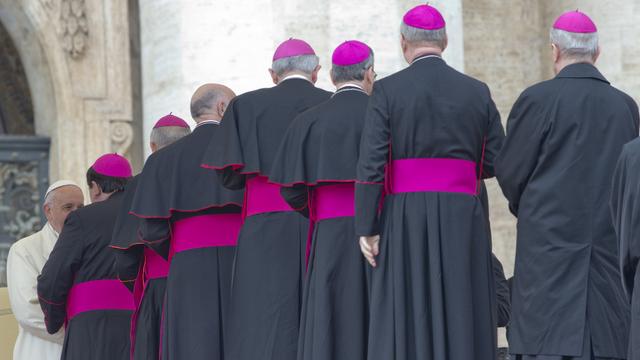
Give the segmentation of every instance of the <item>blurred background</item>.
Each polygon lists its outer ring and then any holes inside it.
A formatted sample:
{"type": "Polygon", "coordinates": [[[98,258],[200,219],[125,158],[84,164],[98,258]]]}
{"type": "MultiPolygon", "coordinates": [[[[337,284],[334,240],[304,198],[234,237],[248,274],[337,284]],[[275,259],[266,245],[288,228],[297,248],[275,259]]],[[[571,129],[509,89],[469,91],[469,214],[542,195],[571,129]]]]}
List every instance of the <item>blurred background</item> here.
{"type": "MultiPolygon", "coordinates": [[[[420,2],[407,0],[88,0],[0,0],[0,287],[6,286],[5,261],[10,243],[39,229],[42,225],[41,198],[49,183],[65,177],[83,184],[86,168],[103,152],[116,152],[127,155],[138,172],[149,152],[147,144],[151,127],[158,118],[170,112],[188,120],[190,95],[203,82],[218,82],[228,85],[237,93],[272,85],[267,72],[275,46],[289,37],[303,38],[313,46],[321,59],[320,88],[331,89],[328,73],[332,49],[344,40],[357,39],[368,43],[376,53],[376,71],[381,78],[406,66],[399,48],[399,26],[403,13],[420,2]]],[[[445,14],[450,45],[445,54],[446,61],[455,68],[488,83],[505,123],[511,106],[520,92],[530,85],[553,76],[548,31],[555,18],[564,11],[578,9],[589,14],[598,26],[602,51],[598,66],[612,84],[639,99],[640,89],[640,0],[435,0],[430,2],[445,14]]],[[[496,184],[489,182],[494,251],[503,262],[508,277],[512,274],[515,248],[515,223],[496,184]]],[[[0,317],[9,315],[6,294],[0,292],[0,317]]]]}

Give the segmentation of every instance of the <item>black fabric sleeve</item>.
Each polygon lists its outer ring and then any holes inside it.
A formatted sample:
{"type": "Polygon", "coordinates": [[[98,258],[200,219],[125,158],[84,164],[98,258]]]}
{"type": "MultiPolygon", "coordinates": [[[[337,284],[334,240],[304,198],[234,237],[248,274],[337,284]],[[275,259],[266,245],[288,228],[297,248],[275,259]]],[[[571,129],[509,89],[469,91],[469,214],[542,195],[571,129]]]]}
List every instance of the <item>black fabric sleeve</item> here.
{"type": "Polygon", "coordinates": [[[150,219],[141,219],[139,228],[138,235],[146,244],[148,246],[155,251],[161,256],[166,259],[168,259],[170,246],[171,234],[171,227],[168,219],[156,218],[150,219]]]}
{"type": "Polygon", "coordinates": [[[376,83],[367,110],[360,146],[360,154],[357,169],[357,176],[355,200],[356,220],[356,234],[362,236],[376,235],[380,233],[378,211],[380,200],[384,190],[385,170],[389,154],[390,130],[389,117],[386,98],[381,83],[376,83]]]}
{"type": "Polygon", "coordinates": [[[517,217],[521,196],[537,163],[540,151],[548,130],[548,123],[541,105],[529,98],[525,91],[515,103],[508,119],[507,128],[507,134],[501,151],[496,160],[496,176],[503,192],[509,203],[509,207],[512,213],[517,217]]]}
{"type": "Polygon", "coordinates": [[[640,241],[635,241],[640,231],[640,212],[637,208],[637,199],[640,180],[637,175],[638,169],[633,170],[633,168],[630,164],[632,156],[628,153],[629,145],[626,145],[623,150],[615,169],[612,180],[612,189],[610,203],[612,218],[618,241],[619,261],[619,265],[623,286],[628,295],[633,294],[636,271],[640,257],[640,241]]]}
{"type": "Polygon", "coordinates": [[[495,284],[497,303],[497,323],[498,327],[503,327],[507,326],[510,320],[511,312],[510,294],[509,285],[504,273],[503,266],[497,257],[492,253],[492,265],[495,284]]]}
{"type": "Polygon", "coordinates": [[[47,330],[50,334],[55,334],[63,326],[66,316],[66,307],[67,297],[74,283],[74,275],[81,266],[84,247],[84,234],[81,219],[73,212],[68,215],[61,233],[38,279],[37,289],[41,307],[45,316],[45,322],[47,330]]]}
{"type": "Polygon", "coordinates": [[[486,89],[489,94],[488,115],[489,122],[486,137],[484,140],[484,151],[483,168],[481,169],[482,179],[490,178],[495,176],[495,169],[494,165],[496,158],[502,147],[504,142],[505,136],[504,130],[499,113],[494,102],[491,98],[488,88],[486,89]]]}
{"type": "Polygon", "coordinates": [[[246,179],[246,175],[240,174],[235,171],[230,167],[226,167],[220,170],[216,170],[218,177],[223,186],[229,189],[234,190],[240,190],[245,187],[246,179]]]}
{"type": "Polygon", "coordinates": [[[137,245],[126,249],[114,249],[115,253],[115,271],[120,281],[132,291],[142,262],[144,248],[143,245],[137,245]]]}
{"type": "Polygon", "coordinates": [[[309,217],[309,195],[308,197],[309,190],[308,186],[304,184],[297,184],[291,187],[281,187],[280,192],[281,195],[284,199],[292,208],[306,217],[309,217]]]}

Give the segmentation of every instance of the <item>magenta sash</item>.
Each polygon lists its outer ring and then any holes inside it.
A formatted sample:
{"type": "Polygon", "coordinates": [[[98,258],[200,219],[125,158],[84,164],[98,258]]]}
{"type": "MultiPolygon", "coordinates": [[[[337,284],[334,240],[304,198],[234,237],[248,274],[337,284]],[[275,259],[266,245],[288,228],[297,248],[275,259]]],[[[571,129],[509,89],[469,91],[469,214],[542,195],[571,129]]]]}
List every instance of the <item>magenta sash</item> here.
{"type": "Polygon", "coordinates": [[[314,189],[313,199],[314,207],[312,217],[317,221],[339,217],[350,217],[355,216],[355,188],[353,182],[333,185],[319,186],[314,189]]]}
{"type": "Polygon", "coordinates": [[[476,172],[476,163],[472,161],[459,159],[437,158],[418,158],[414,159],[410,159],[392,160],[390,171],[391,174],[389,187],[391,193],[424,192],[441,192],[460,193],[472,195],[477,195],[478,178],[476,172]]]}
{"type": "Polygon", "coordinates": [[[146,280],[152,279],[163,278],[167,278],[169,271],[169,262],[163,258],[158,254],[154,251],[146,247],[144,248],[145,270],[145,276],[146,280]]]}
{"type": "Polygon", "coordinates": [[[282,197],[280,194],[280,185],[269,183],[267,177],[261,176],[256,176],[247,180],[246,185],[245,197],[243,210],[246,217],[263,213],[274,212],[287,212],[294,211],[282,197]]]}
{"type": "Polygon", "coordinates": [[[132,292],[128,290],[126,286],[116,279],[108,279],[106,280],[96,280],[84,282],[76,284],[72,287],[67,300],[67,321],[69,321],[79,314],[85,312],[103,310],[123,310],[134,311],[135,307],[134,298],[132,292]]]}
{"type": "Polygon", "coordinates": [[[172,234],[172,245],[174,253],[195,249],[211,247],[232,246],[236,246],[239,233],[242,222],[242,218],[240,213],[230,213],[226,214],[211,214],[192,217],[180,220],[173,223],[172,234]]]}

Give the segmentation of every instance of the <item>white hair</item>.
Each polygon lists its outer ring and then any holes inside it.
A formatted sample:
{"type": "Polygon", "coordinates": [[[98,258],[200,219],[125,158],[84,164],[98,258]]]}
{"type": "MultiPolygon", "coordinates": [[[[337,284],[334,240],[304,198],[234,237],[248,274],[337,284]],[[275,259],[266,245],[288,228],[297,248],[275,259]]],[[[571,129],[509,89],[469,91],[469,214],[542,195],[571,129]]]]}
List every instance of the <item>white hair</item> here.
{"type": "Polygon", "coordinates": [[[591,33],[573,33],[558,29],[552,28],[550,31],[550,37],[551,43],[557,46],[562,56],[578,60],[593,60],[598,52],[598,36],[597,32],[591,33]]]}
{"type": "Polygon", "coordinates": [[[273,61],[272,65],[272,69],[278,76],[282,76],[288,73],[296,71],[301,72],[310,76],[319,64],[319,60],[318,56],[314,55],[301,55],[299,56],[295,56],[282,58],[277,60],[273,61]]]}
{"type": "Polygon", "coordinates": [[[191,130],[187,126],[187,128],[176,126],[168,126],[164,127],[155,128],[151,131],[150,138],[150,142],[155,144],[159,149],[169,145],[185,136],[190,134],[191,130]]]}
{"type": "Polygon", "coordinates": [[[406,41],[410,43],[428,43],[433,44],[444,50],[446,46],[447,36],[445,27],[435,30],[428,30],[417,28],[410,26],[403,22],[401,22],[400,32],[406,41]]]}

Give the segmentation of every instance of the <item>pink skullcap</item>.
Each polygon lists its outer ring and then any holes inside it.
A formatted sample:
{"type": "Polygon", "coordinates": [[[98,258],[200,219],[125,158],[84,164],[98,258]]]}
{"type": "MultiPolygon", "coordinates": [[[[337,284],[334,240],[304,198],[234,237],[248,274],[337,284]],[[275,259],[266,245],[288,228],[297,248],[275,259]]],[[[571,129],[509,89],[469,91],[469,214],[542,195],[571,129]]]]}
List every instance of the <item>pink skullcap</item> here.
{"type": "Polygon", "coordinates": [[[593,33],[598,32],[595,23],[585,14],[577,10],[573,11],[566,12],[559,16],[553,25],[553,28],[573,33],[593,33]]]}
{"type": "Polygon", "coordinates": [[[273,56],[273,61],[288,57],[298,56],[305,55],[315,55],[315,52],[311,46],[306,42],[302,40],[298,39],[291,38],[285,41],[278,46],[273,56]]]}
{"type": "Polygon", "coordinates": [[[416,28],[427,30],[436,30],[444,28],[446,24],[444,19],[440,12],[436,8],[429,5],[418,5],[407,12],[403,18],[403,22],[407,25],[416,28]]]}
{"type": "Polygon", "coordinates": [[[362,62],[366,60],[370,55],[370,50],[369,46],[362,42],[355,40],[352,40],[344,42],[335,49],[332,56],[332,64],[339,66],[348,66],[357,64],[362,62]]]}
{"type": "Polygon", "coordinates": [[[169,114],[164,116],[157,121],[153,128],[154,129],[164,127],[176,127],[189,128],[189,125],[182,119],[176,116],[172,115],[172,113],[169,114]]]}
{"type": "Polygon", "coordinates": [[[115,153],[111,153],[100,156],[91,167],[96,173],[106,176],[112,177],[127,178],[132,176],[132,170],[129,161],[125,158],[115,153]]]}

